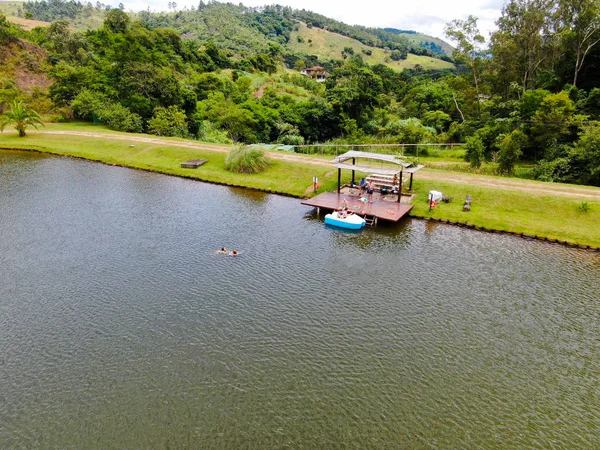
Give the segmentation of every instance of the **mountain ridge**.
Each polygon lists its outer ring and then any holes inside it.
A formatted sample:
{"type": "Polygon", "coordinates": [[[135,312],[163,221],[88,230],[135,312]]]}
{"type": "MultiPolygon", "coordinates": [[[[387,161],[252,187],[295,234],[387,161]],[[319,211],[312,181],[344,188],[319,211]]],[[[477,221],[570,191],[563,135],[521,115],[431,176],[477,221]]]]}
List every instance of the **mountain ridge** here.
{"type": "MultiPolygon", "coordinates": [[[[139,19],[150,28],[172,28],[186,38],[213,41],[220,49],[234,52],[242,57],[252,52],[264,52],[273,44],[281,45],[288,56],[285,63],[291,68],[297,59],[315,58],[324,63],[345,59],[344,48],[353,48],[371,64],[385,64],[397,70],[418,65],[426,69],[453,68],[449,55],[453,47],[441,40],[409,30],[374,28],[347,24],[304,9],[300,10],[278,5],[267,5],[259,7],[247,7],[242,4],[222,3],[212,1],[208,3],[201,1],[197,8],[168,12],[154,12],[144,11],[128,13],[132,20],[139,19]],[[296,45],[303,36],[291,35],[301,27],[318,29],[351,39],[356,42],[347,42],[345,46],[339,49],[333,44],[326,44],[327,49],[296,45]],[[370,57],[369,53],[376,53],[378,57],[370,57]]],[[[0,1],[0,13],[20,17],[12,21],[28,27],[26,19],[36,19],[69,20],[78,32],[100,27],[110,6],[99,8],[77,1],[43,0],[30,2],[0,1]]]]}

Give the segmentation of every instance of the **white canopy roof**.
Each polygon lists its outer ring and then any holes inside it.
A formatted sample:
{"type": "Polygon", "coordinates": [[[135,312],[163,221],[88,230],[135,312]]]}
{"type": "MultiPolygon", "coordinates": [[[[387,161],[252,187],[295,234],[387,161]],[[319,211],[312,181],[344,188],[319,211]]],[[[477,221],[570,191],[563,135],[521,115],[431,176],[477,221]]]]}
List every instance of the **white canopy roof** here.
{"type": "Polygon", "coordinates": [[[331,161],[336,168],[363,172],[368,173],[373,173],[385,175],[396,175],[403,171],[407,173],[413,173],[424,167],[423,165],[412,166],[413,164],[400,159],[395,155],[376,153],[358,151],[352,150],[340,155],[331,161]],[[358,158],[375,160],[399,165],[402,167],[394,168],[377,168],[348,163],[347,161],[351,159],[358,159],[358,158]]]}

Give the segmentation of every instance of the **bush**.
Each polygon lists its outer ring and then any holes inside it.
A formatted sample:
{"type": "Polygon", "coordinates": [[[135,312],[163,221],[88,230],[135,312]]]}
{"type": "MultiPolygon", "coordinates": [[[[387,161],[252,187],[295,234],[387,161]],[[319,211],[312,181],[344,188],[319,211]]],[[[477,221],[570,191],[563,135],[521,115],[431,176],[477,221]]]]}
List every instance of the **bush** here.
{"type": "Polygon", "coordinates": [[[465,160],[470,163],[471,167],[476,168],[480,168],[484,158],[484,146],[482,140],[477,136],[473,136],[468,138],[466,144],[467,150],[465,154],[465,160]]]}
{"type": "Polygon", "coordinates": [[[180,137],[188,137],[188,130],[185,113],[176,106],[169,106],[168,108],[160,107],[155,107],[153,117],[148,122],[148,132],[159,136],[180,137]]]}
{"type": "Polygon", "coordinates": [[[127,108],[118,103],[113,103],[103,108],[98,114],[99,118],[110,128],[117,131],[132,132],[140,133],[143,131],[142,118],[138,115],[132,112],[127,108]]]}
{"type": "Polygon", "coordinates": [[[248,174],[261,172],[270,166],[270,160],[265,156],[264,151],[257,148],[239,146],[231,149],[227,156],[225,163],[225,168],[230,171],[238,173],[244,173],[248,174]]]}
{"type": "Polygon", "coordinates": [[[514,166],[522,153],[521,149],[527,141],[527,137],[524,133],[517,129],[504,137],[500,145],[500,149],[498,157],[498,173],[504,175],[512,175],[514,172],[514,166]]]}
{"type": "Polygon", "coordinates": [[[208,121],[201,121],[198,127],[197,138],[201,141],[211,143],[218,143],[231,144],[232,140],[228,137],[226,132],[218,129],[212,122],[208,121]]]}
{"type": "Polygon", "coordinates": [[[300,135],[294,134],[283,135],[279,140],[279,143],[286,145],[303,145],[305,142],[304,137],[300,135]]]}
{"type": "Polygon", "coordinates": [[[399,61],[405,59],[407,59],[407,52],[402,52],[398,50],[393,50],[390,55],[390,58],[394,61],[399,61]]]}
{"type": "Polygon", "coordinates": [[[533,179],[549,182],[569,182],[570,164],[569,158],[558,158],[551,161],[541,160],[532,170],[533,179]]]}
{"type": "Polygon", "coordinates": [[[585,213],[589,212],[591,208],[589,202],[585,201],[582,201],[577,207],[578,211],[584,213],[585,213]]]}
{"type": "Polygon", "coordinates": [[[92,121],[94,114],[99,115],[102,110],[109,104],[109,100],[104,94],[84,89],[78,93],[76,97],[71,101],[70,105],[71,109],[76,117],[83,120],[92,121]]]}

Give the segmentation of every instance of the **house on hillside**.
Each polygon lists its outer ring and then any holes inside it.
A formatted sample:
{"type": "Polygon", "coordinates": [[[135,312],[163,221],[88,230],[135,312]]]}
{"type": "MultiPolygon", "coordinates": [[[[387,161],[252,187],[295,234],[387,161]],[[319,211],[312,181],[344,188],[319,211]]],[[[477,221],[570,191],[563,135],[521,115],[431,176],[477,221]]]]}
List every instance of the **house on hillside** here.
{"type": "Polygon", "coordinates": [[[318,82],[322,82],[326,81],[328,74],[324,67],[318,66],[315,66],[301,70],[301,74],[302,74],[311,78],[318,82]]]}

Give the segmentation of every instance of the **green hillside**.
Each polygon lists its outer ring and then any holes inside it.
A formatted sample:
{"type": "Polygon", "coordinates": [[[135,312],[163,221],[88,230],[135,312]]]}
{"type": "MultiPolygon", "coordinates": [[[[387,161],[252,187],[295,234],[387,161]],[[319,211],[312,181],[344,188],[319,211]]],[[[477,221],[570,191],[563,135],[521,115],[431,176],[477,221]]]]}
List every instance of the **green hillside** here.
{"type": "MultiPolygon", "coordinates": [[[[454,67],[445,53],[452,49],[447,43],[418,33],[392,29],[369,28],[349,25],[306,10],[295,10],[277,5],[258,8],[249,8],[239,4],[211,2],[201,2],[198,8],[168,13],[152,13],[148,11],[129,13],[131,20],[141,20],[148,29],[172,28],[187,40],[212,41],[220,48],[243,58],[251,54],[266,52],[274,45],[280,46],[287,66],[292,67],[297,59],[314,56],[305,62],[324,64],[343,59],[352,55],[341,53],[348,47],[370,64],[384,64],[398,71],[419,65],[425,69],[450,69],[454,67]]],[[[28,2],[0,2],[0,11],[8,16],[10,20],[26,29],[58,20],[69,20],[71,29],[78,31],[100,28],[105,21],[108,5],[56,0],[28,2]],[[42,22],[30,22],[26,19],[34,19],[42,22]]]]}
{"type": "Polygon", "coordinates": [[[306,24],[302,22],[297,26],[298,30],[292,32],[288,48],[295,53],[302,54],[315,55],[321,60],[341,59],[343,50],[348,47],[352,48],[355,54],[360,55],[369,64],[384,64],[393,69],[400,70],[413,67],[418,64],[427,69],[451,69],[454,64],[429,56],[420,56],[409,53],[406,60],[393,61],[390,57],[391,51],[366,45],[354,39],[314,27],[308,28],[306,24]]]}
{"type": "MultiPolygon", "coordinates": [[[[77,8],[69,10],[58,8],[53,9],[48,6],[48,13],[44,14],[37,10],[28,11],[31,16],[29,21],[27,17],[28,9],[25,2],[4,1],[0,0],[0,13],[6,15],[10,21],[26,29],[30,29],[36,26],[47,26],[52,20],[68,20],[71,24],[71,28],[78,31],[84,31],[90,29],[97,29],[101,27],[106,17],[107,10],[98,8],[91,7],[86,4],[77,5],[77,8]]],[[[61,4],[66,2],[55,1],[54,4],[61,4]]]]}
{"type": "Polygon", "coordinates": [[[403,37],[416,46],[418,46],[431,49],[440,53],[444,53],[449,56],[452,55],[453,47],[449,44],[441,39],[427,35],[411,30],[401,30],[393,28],[385,28],[384,30],[398,35],[403,37]]]}

